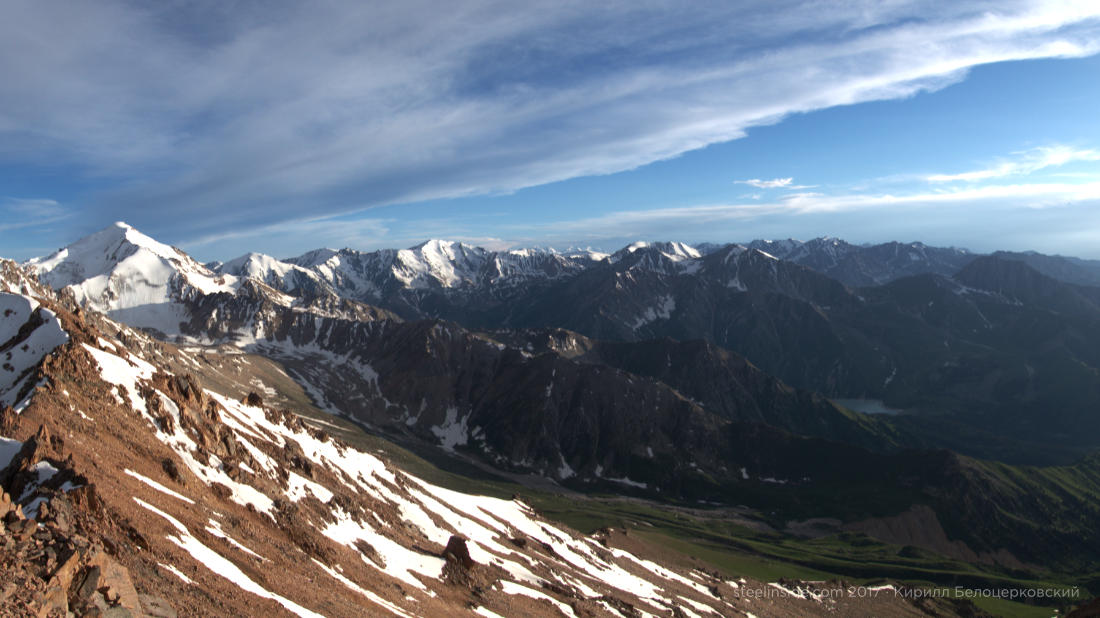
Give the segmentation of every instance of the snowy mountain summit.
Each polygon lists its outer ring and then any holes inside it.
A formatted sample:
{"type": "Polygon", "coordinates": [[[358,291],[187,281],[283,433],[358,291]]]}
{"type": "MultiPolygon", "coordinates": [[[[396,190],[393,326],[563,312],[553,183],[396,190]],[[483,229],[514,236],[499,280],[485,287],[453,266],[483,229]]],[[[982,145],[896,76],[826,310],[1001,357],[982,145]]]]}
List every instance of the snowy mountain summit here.
{"type": "Polygon", "coordinates": [[[27,263],[44,283],[55,289],[69,288],[81,304],[90,309],[102,312],[135,326],[173,333],[178,330],[178,323],[185,318],[184,301],[197,295],[207,295],[222,292],[234,294],[239,284],[236,277],[216,274],[180,250],[156,241],[123,222],[117,222],[103,230],[77,241],[47,257],[32,259],[27,263]]]}
{"type": "Polygon", "coordinates": [[[433,239],[406,249],[386,249],[370,252],[347,249],[335,250],[327,249],[315,250],[285,262],[314,271],[341,296],[372,303],[393,295],[407,295],[406,304],[417,306],[416,295],[429,292],[442,292],[449,295],[491,295],[495,289],[553,280],[580,272],[604,258],[604,254],[588,251],[570,252],[565,254],[543,249],[528,249],[493,251],[459,242],[433,239]]]}

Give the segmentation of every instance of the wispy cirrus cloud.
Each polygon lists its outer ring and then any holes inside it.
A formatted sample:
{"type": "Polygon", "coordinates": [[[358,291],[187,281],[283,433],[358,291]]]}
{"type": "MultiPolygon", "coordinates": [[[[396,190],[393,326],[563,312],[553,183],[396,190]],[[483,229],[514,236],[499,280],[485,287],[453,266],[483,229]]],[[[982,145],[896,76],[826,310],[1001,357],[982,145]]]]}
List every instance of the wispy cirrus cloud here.
{"type": "Polygon", "coordinates": [[[199,250],[213,245],[229,243],[246,247],[250,250],[263,249],[269,251],[273,250],[261,246],[269,239],[294,237],[308,240],[308,244],[294,243],[279,243],[289,248],[289,252],[279,253],[273,257],[284,258],[315,248],[378,247],[400,240],[391,233],[392,220],[381,218],[356,218],[351,220],[327,217],[316,217],[306,219],[277,222],[258,226],[224,229],[192,240],[188,245],[189,250],[199,250]]]}
{"type": "Polygon", "coordinates": [[[122,218],[174,242],[225,234],[227,228],[270,225],[311,216],[332,216],[377,206],[425,199],[498,193],[580,176],[613,173],[742,136],[751,127],[777,122],[786,115],[866,101],[905,97],[957,82],[974,66],[1012,60],[1090,55],[1100,49],[1100,5],[1088,2],[1031,0],[887,3],[876,0],[830,3],[762,0],[748,3],[704,2],[684,12],[677,4],[659,0],[605,3],[480,0],[447,5],[421,0],[387,4],[334,0],[308,4],[260,2],[136,3],[120,0],[73,4],[52,0],[11,0],[0,23],[0,160],[80,170],[104,189],[86,198],[80,217],[88,224],[122,218]]]}
{"type": "Polygon", "coordinates": [[[955,182],[973,182],[1029,174],[1049,168],[1062,166],[1073,162],[1088,161],[1100,161],[1100,151],[1092,149],[1080,149],[1062,145],[1040,147],[1015,153],[992,166],[976,170],[953,174],[936,174],[925,177],[930,182],[938,183],[955,182]]]}
{"type": "Polygon", "coordinates": [[[763,189],[778,188],[785,188],[790,186],[793,181],[793,177],[788,177],[784,178],[778,178],[767,180],[757,179],[737,180],[733,182],[736,184],[743,184],[763,189]]]}
{"type": "Polygon", "coordinates": [[[46,226],[66,219],[72,216],[72,211],[53,199],[41,198],[22,198],[6,197],[0,199],[0,231],[6,231],[46,226]]]}
{"type": "Polygon", "coordinates": [[[816,187],[813,185],[797,185],[793,184],[793,177],[787,177],[785,178],[776,178],[767,180],[759,179],[735,180],[733,184],[743,184],[762,189],[773,189],[802,190],[816,187]]]}
{"type": "MultiPolygon", "coordinates": [[[[716,238],[747,240],[755,235],[756,223],[782,217],[789,234],[803,228],[799,221],[821,215],[849,214],[882,229],[891,229],[890,219],[902,214],[946,228],[965,225],[989,227],[982,213],[992,208],[1001,214],[1042,209],[1056,210],[1100,205],[1100,181],[1085,183],[1043,183],[992,185],[945,191],[918,191],[907,193],[846,193],[842,194],[800,193],[769,201],[687,205],[682,207],[619,211],[597,216],[530,226],[511,226],[510,236],[521,240],[543,238],[547,242],[599,242],[606,239],[645,238],[716,238]]],[[[913,225],[907,217],[905,225],[913,225]]]]}

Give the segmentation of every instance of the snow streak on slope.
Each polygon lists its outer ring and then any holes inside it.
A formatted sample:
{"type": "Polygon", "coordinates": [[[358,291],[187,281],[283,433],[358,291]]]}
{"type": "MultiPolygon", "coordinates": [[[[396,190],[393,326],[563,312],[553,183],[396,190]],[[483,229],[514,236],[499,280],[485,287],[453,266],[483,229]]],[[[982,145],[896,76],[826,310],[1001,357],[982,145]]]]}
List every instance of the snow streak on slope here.
{"type": "Polygon", "coordinates": [[[219,483],[231,489],[231,499],[241,505],[250,505],[258,511],[270,514],[274,502],[268,496],[246,484],[240,483],[231,478],[216,457],[211,457],[211,463],[203,463],[194,456],[199,450],[195,441],[182,427],[179,406],[164,393],[153,389],[161,404],[171,421],[170,425],[150,414],[147,401],[139,394],[148,387],[148,382],[155,371],[154,366],[131,354],[125,359],[100,349],[85,344],[84,348],[90,353],[99,366],[102,379],[106,382],[121,387],[128,397],[128,402],[132,409],[147,416],[156,428],[157,438],[175,450],[184,464],[205,483],[219,483]]]}
{"type": "Polygon", "coordinates": [[[178,535],[169,538],[170,541],[176,544],[216,574],[227,579],[246,591],[261,597],[274,600],[291,612],[304,618],[324,618],[324,617],[278,595],[267,590],[252,580],[233,563],[205,545],[193,536],[182,523],[159,509],[135,497],[135,502],[166,520],[178,531],[178,535]]]}

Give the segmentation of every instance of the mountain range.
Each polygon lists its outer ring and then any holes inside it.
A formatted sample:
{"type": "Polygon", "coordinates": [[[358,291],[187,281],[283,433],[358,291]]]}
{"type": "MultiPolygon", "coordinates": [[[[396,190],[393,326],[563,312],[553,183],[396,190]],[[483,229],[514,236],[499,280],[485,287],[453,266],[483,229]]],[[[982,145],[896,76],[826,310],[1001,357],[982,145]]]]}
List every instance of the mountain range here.
{"type": "Polygon", "coordinates": [[[616,546],[617,530],[586,537],[545,520],[521,500],[461,494],[403,472],[382,456],[328,435],[324,421],[312,421],[266,404],[247,382],[234,385],[249,394],[239,397],[202,388],[204,372],[189,354],[59,298],[32,282],[13,263],[3,262],[4,349],[23,352],[10,358],[16,379],[0,391],[6,404],[0,413],[0,484],[0,542],[3,615],[175,616],[180,615],[414,616],[473,615],[630,615],[640,611],[663,613],[684,605],[706,613],[727,613],[735,608],[732,591],[746,583],[651,561],[658,553],[628,540],[629,550],[616,546]],[[168,357],[195,363],[191,373],[178,372],[162,361],[168,357]]]}
{"type": "MultiPolygon", "coordinates": [[[[292,453],[265,464],[254,439],[305,445],[300,422],[264,402],[331,413],[436,463],[564,491],[605,492],[688,504],[749,505],[760,526],[789,534],[811,521],[826,534],[859,532],[883,542],[920,548],[1014,577],[1057,563],[1067,572],[1086,573],[1100,565],[1100,539],[1095,528],[1100,471],[1095,454],[1100,427],[1100,289],[1088,284],[1099,270],[1089,261],[1033,254],[980,255],[916,243],[855,246],[833,238],[692,247],[681,243],[635,243],[615,252],[528,250],[494,251],[436,239],[408,249],[367,252],[321,249],[284,261],[252,252],[224,263],[203,263],[120,222],[47,256],[19,265],[3,262],[12,328],[0,397],[25,444],[35,422],[53,437],[64,427],[22,409],[57,411],[59,374],[44,372],[43,363],[85,376],[96,365],[114,403],[149,416],[154,437],[176,453],[153,457],[181,486],[214,488],[219,500],[271,516],[278,529],[259,536],[287,534],[323,568],[336,568],[316,533],[349,547],[378,542],[419,543],[414,537],[367,541],[361,520],[354,537],[334,538],[355,512],[329,478],[355,477],[344,462],[292,453]],[[325,509],[309,501],[312,532],[292,524],[300,513],[280,507],[279,490],[297,504],[307,488],[325,509]],[[237,460],[236,469],[271,472],[249,489],[223,464],[237,460]],[[52,361],[53,350],[74,348],[77,338],[87,353],[52,361]],[[199,382],[233,392],[234,402],[199,382]]],[[[679,603],[571,588],[558,565],[548,565],[552,604],[605,597],[614,614],[627,604],[662,611],[679,603]]],[[[515,517],[523,506],[483,505],[435,488],[434,499],[452,510],[436,516],[515,517]]],[[[412,481],[387,477],[385,501],[407,522],[424,492],[401,493],[412,481]]],[[[477,523],[451,526],[498,558],[507,555],[477,523]]],[[[492,590],[539,600],[546,592],[514,592],[533,581],[499,574],[492,590]]],[[[394,613],[425,611],[383,594],[394,613]]],[[[188,520],[175,537],[180,548],[200,523],[188,520]]],[[[446,528],[437,523],[429,541],[443,547],[446,528]]],[[[566,558],[574,570],[611,568],[566,558]]],[[[474,585],[471,605],[493,609],[474,585]]],[[[554,546],[557,557],[584,551],[554,546]]],[[[725,616],[733,606],[709,609],[725,616]]]]}

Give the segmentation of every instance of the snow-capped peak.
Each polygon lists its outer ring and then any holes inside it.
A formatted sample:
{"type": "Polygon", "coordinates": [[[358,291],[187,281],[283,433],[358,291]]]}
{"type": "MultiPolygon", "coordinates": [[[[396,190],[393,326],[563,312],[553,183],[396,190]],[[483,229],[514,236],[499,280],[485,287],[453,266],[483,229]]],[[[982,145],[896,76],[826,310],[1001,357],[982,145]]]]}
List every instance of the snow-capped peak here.
{"type": "Polygon", "coordinates": [[[217,272],[227,275],[258,280],[282,292],[290,292],[301,289],[317,292],[323,289],[329,291],[327,284],[322,282],[321,276],[314,271],[293,263],[281,261],[266,254],[251,252],[220,265],[217,272]]]}
{"type": "Polygon", "coordinates": [[[805,243],[799,240],[789,238],[782,240],[754,240],[747,246],[752,249],[756,249],[782,259],[789,255],[805,243]]]}
{"type": "Polygon", "coordinates": [[[297,265],[306,268],[311,268],[325,264],[338,256],[342,252],[329,248],[322,248],[310,251],[300,256],[284,260],[285,262],[297,265]]]}
{"type": "Polygon", "coordinates": [[[703,255],[695,248],[686,244],[678,242],[670,242],[668,243],[662,243],[662,251],[671,258],[677,261],[692,259],[697,259],[703,255]]]}
{"type": "Polygon", "coordinates": [[[461,284],[475,281],[479,270],[490,253],[484,249],[463,244],[459,242],[432,239],[408,249],[398,251],[393,264],[393,275],[408,287],[426,287],[434,283],[446,287],[454,287],[461,284]]]}
{"type": "Polygon", "coordinates": [[[32,259],[27,263],[52,284],[63,278],[68,280],[62,285],[69,285],[97,275],[107,274],[119,263],[141,250],[165,260],[186,260],[191,259],[175,248],[159,242],[123,222],[116,222],[102,230],[79,240],[47,257],[32,259]]]}
{"type": "Polygon", "coordinates": [[[104,229],[77,241],[47,257],[30,260],[26,265],[36,272],[42,281],[55,289],[70,287],[78,301],[95,310],[111,314],[136,326],[152,328],[168,333],[177,332],[183,313],[178,301],[183,297],[192,294],[234,293],[237,286],[237,278],[217,275],[182,251],[157,241],[123,222],[117,222],[104,229]]]}
{"type": "Polygon", "coordinates": [[[219,272],[245,277],[250,277],[265,280],[269,275],[274,274],[281,277],[293,270],[301,268],[295,265],[280,261],[273,257],[262,253],[251,252],[227,262],[219,266],[219,272]]]}
{"type": "Polygon", "coordinates": [[[700,258],[703,254],[692,246],[679,242],[657,242],[637,241],[612,254],[612,262],[617,261],[628,255],[644,250],[654,251],[660,254],[672,262],[681,262],[700,258]]]}
{"type": "Polygon", "coordinates": [[[444,254],[453,255],[457,252],[469,251],[484,252],[484,249],[465,244],[459,241],[452,241],[441,239],[430,239],[410,247],[407,249],[423,254],[444,254]]]}

